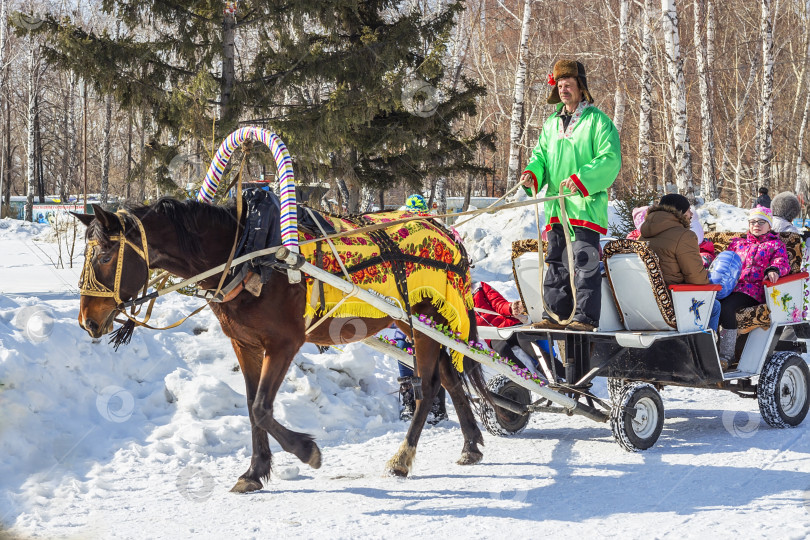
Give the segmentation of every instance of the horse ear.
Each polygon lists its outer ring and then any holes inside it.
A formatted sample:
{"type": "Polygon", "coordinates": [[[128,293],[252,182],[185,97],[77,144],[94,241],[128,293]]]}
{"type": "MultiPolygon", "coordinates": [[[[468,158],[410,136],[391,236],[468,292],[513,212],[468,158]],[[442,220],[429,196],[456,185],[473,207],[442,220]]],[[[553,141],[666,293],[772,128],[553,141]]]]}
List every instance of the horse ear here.
{"type": "Polygon", "coordinates": [[[121,227],[116,215],[103,209],[99,204],[91,204],[94,212],[94,217],[101,223],[105,230],[110,231],[116,230],[121,227]]]}
{"type": "Polygon", "coordinates": [[[89,226],[91,222],[95,219],[95,216],[91,214],[82,214],[74,212],[69,212],[86,226],[89,226]]]}

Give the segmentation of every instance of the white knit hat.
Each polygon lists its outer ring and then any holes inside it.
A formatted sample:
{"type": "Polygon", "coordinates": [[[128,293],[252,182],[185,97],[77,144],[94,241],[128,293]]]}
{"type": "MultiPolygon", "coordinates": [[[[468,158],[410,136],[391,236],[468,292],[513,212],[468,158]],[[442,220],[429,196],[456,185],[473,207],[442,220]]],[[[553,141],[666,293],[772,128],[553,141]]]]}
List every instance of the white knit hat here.
{"type": "Polygon", "coordinates": [[[748,218],[749,220],[756,219],[767,221],[767,222],[771,228],[773,226],[772,213],[771,209],[761,206],[756,206],[749,211],[748,218]]]}

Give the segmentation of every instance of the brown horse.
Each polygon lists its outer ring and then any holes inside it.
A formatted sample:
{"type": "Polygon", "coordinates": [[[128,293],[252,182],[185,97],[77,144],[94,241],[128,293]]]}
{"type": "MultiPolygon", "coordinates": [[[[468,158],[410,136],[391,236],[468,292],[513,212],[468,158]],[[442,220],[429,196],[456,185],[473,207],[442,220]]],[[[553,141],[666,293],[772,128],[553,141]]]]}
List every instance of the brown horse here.
{"type": "MultiPolygon", "coordinates": [[[[196,202],[162,199],[153,205],[134,208],[113,214],[94,205],[94,215],[76,215],[86,226],[87,248],[78,323],[93,337],[97,338],[112,331],[114,317],[122,311],[121,303],[137,297],[147,278],[149,269],[161,269],[187,279],[227,261],[237,232],[235,208],[224,208],[196,202]],[[87,295],[92,286],[107,294],[87,295]]],[[[339,319],[327,320],[307,336],[305,329],[306,284],[290,284],[285,273],[275,271],[257,297],[244,290],[230,301],[210,304],[226,336],[230,338],[245,380],[253,450],[250,466],[231,491],[248,492],[259,490],[271,472],[272,458],[267,435],[271,435],[283,448],[314,468],[321,466],[321,452],[311,436],[289,430],[273,418],[274,399],[294,356],[305,341],[325,345],[361,340],[391,325],[391,318],[339,319]]],[[[405,439],[387,465],[389,473],[405,477],[409,473],[421,432],[440,382],[449,393],[457,413],[464,440],[460,465],[475,464],[483,458],[477,445],[484,444],[465,389],[470,381],[481,396],[486,394],[480,365],[468,359],[464,361],[464,376],[455,370],[445,349],[417,331],[414,342],[418,372],[422,378],[425,399],[419,400],[405,439]]],[[[412,306],[412,313],[429,315],[441,324],[444,320],[428,299],[412,306]]],[[[215,289],[221,277],[217,274],[200,283],[200,288],[215,289]]],[[[475,339],[475,317],[470,310],[471,338],[475,339]]],[[[406,333],[410,333],[407,324],[396,322],[406,333]]]]}

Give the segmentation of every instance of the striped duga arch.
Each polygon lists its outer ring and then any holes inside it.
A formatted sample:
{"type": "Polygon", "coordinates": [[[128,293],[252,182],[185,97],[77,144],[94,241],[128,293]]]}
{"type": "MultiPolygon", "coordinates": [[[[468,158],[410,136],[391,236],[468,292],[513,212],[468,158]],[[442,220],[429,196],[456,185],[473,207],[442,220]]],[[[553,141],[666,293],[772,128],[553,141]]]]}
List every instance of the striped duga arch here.
{"type": "Polygon", "coordinates": [[[298,253],[298,235],[297,212],[294,176],[291,157],[284,142],[274,133],[265,129],[251,126],[241,128],[231,133],[222,143],[218,149],[208,169],[206,176],[197,196],[199,202],[212,203],[231,155],[246,140],[251,138],[264,144],[271,150],[277,167],[279,182],[279,195],[281,207],[280,217],[282,245],[298,253]]]}

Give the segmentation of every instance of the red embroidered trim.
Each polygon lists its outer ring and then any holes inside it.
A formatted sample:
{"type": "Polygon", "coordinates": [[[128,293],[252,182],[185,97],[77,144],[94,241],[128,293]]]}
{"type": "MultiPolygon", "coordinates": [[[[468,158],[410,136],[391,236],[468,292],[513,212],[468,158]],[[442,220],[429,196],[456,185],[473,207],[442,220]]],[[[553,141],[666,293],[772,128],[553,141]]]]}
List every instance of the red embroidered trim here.
{"type": "Polygon", "coordinates": [[[570,177],[572,180],[576,185],[582,194],[582,196],[586,197],[589,196],[589,193],[576,174],[572,174],[570,177]]]}
{"type": "MultiPolygon", "coordinates": [[[[573,219],[568,219],[572,226],[578,226],[588,228],[597,232],[601,234],[607,234],[607,229],[602,227],[599,225],[585,220],[573,219]]],[[[544,230],[546,231],[550,230],[552,225],[560,223],[560,219],[556,216],[552,216],[549,221],[549,223],[544,230]]]]}

